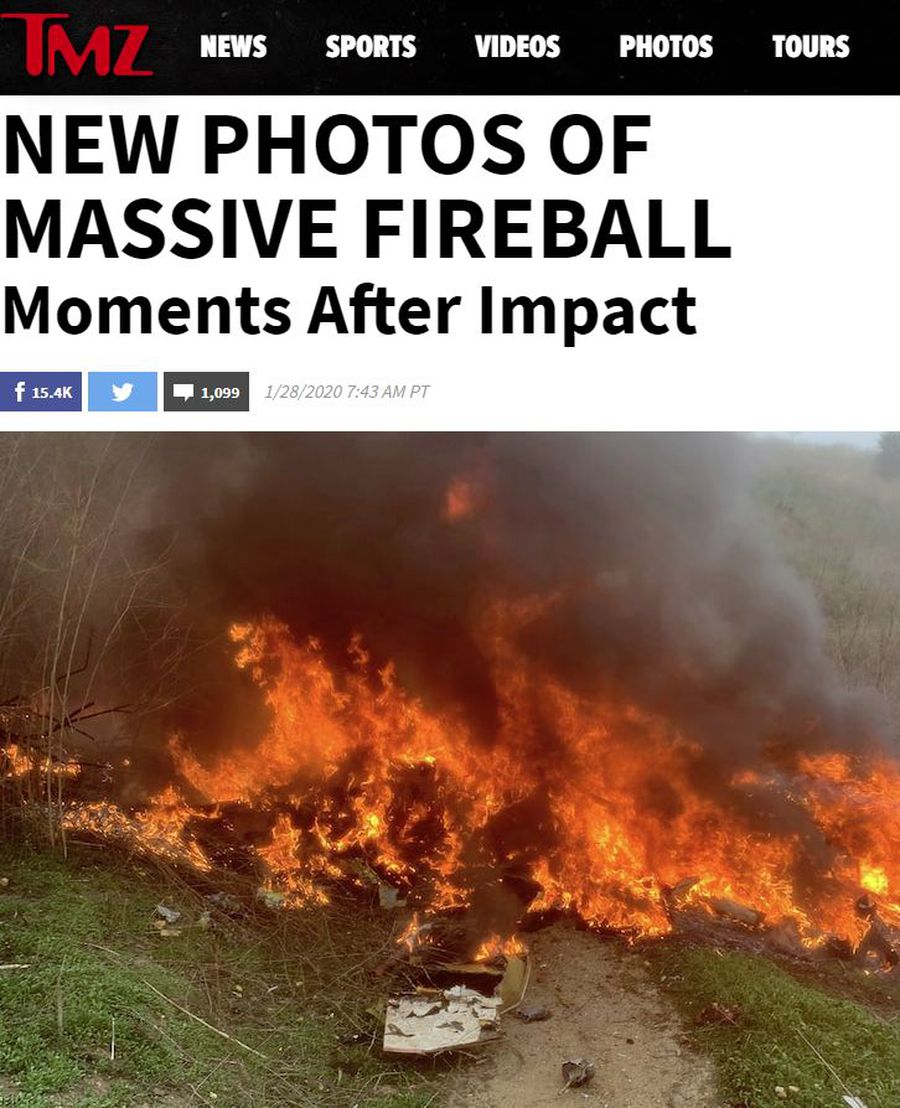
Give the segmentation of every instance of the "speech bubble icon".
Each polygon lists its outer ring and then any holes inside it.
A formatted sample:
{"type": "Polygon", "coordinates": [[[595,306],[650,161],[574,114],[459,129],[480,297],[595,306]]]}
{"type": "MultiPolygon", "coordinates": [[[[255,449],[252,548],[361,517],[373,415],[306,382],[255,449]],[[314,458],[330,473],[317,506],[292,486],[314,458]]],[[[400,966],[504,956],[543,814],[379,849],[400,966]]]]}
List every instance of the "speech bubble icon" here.
{"type": "Polygon", "coordinates": [[[172,389],[173,398],[188,401],[194,399],[195,389],[194,384],[189,382],[179,382],[173,384],[172,389]]]}

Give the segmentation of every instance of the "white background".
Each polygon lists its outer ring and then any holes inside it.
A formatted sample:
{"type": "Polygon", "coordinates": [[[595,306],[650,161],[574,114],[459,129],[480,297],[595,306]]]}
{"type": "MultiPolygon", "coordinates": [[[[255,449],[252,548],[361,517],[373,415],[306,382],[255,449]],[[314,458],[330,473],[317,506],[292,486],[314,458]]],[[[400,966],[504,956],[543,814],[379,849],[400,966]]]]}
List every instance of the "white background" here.
{"type": "MultiPolygon", "coordinates": [[[[101,130],[101,151],[111,168],[102,176],[39,176],[28,166],[3,181],[3,195],[34,200],[59,195],[72,227],[83,196],[101,196],[124,242],[128,236],[115,213],[134,197],[151,196],[170,204],[183,197],[295,197],[336,198],[336,261],[298,260],[291,222],[278,260],[208,258],[200,261],[105,259],[92,247],[80,261],[30,257],[3,262],[3,282],[28,294],[36,284],[50,284],[52,299],[145,294],[158,303],[168,296],[235,295],[248,284],[259,297],[284,296],[292,301],[293,328],[284,336],[65,335],[28,333],[2,338],[0,370],[251,370],[251,415],[92,413],[57,415],[0,413],[4,428],[541,429],[873,430],[897,428],[897,271],[900,254],[898,103],[897,98],[791,97],[422,98],[280,97],[3,97],[4,110],[35,121],[40,113],[64,113],[181,114],[171,175],[117,176],[108,132],[101,130]],[[382,261],[365,260],[362,198],[443,196],[488,202],[496,197],[579,199],[598,219],[609,196],[628,199],[642,241],[647,197],[665,200],[667,240],[689,242],[694,197],[710,200],[712,241],[733,246],[731,260],[629,260],[615,247],[604,260],[413,260],[409,237],[385,240],[382,261]],[[479,133],[482,120],[502,111],[524,118],[516,137],[526,146],[526,167],[507,178],[488,174],[478,164],[492,152],[482,141],[472,168],[453,177],[436,176],[421,164],[414,136],[407,137],[407,168],[401,177],[384,173],[384,141],[375,130],[368,164],[345,178],[319,170],[311,150],[305,175],[290,175],[288,153],[275,154],[275,173],[258,178],[254,140],[217,176],[202,175],[203,114],[275,115],[275,133],[287,134],[290,113],[306,114],[310,136],[318,120],[340,111],[368,119],[374,113],[462,114],[479,133]],[[561,336],[483,336],[479,333],[478,288],[491,283],[498,294],[645,298],[671,295],[684,284],[696,298],[697,335],[608,335],[600,330],[564,350],[561,336]],[[361,280],[387,286],[396,297],[463,294],[451,335],[306,335],[306,318],[320,284],[334,284],[347,296],[361,280]],[[651,114],[647,153],[630,154],[628,175],[613,175],[608,157],[588,176],[567,176],[554,167],[546,150],[552,124],[569,111],[592,114],[610,137],[613,114],[651,114]],[[428,400],[263,401],[268,383],[430,384],[428,400]]],[[[541,243],[537,212],[531,242],[541,243]]]]}

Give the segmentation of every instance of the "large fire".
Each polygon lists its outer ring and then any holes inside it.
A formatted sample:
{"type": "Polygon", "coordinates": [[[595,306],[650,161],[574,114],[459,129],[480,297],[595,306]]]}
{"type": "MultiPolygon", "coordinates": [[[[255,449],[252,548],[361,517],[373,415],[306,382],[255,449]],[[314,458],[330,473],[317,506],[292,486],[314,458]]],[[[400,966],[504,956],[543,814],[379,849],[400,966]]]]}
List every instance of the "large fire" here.
{"type": "Polygon", "coordinates": [[[516,633],[555,598],[487,605],[479,635],[500,705],[497,733],[489,743],[472,732],[462,714],[434,711],[402,686],[392,665],[375,666],[360,636],[350,642],[345,665],[331,665],[316,638],[298,641],[274,618],[231,627],[237,663],[260,686],[271,714],[267,731],[210,760],[200,760],[179,735],[169,744],[178,781],[141,812],[129,817],[111,805],[72,806],[69,825],[129,836],[157,852],[207,868],[212,861],[199,830],[210,821],[232,822],[239,811],[268,812],[266,831],[251,847],[261,880],[292,904],[323,902],[333,882],[364,870],[403,891],[428,914],[463,906],[515,887],[521,910],[569,909],[591,924],[647,934],[667,930],[673,888],[698,907],[726,900],[754,906],[770,923],[793,919],[804,938],[860,933],[853,902],[865,891],[875,895],[883,912],[900,910],[900,771],[891,761],[828,754],[738,774],[715,789],[697,787],[701,748],[634,704],[601,701],[565,687],[517,650],[516,633]],[[749,816],[755,798],[777,796],[805,819],[764,832],[749,816]]]}

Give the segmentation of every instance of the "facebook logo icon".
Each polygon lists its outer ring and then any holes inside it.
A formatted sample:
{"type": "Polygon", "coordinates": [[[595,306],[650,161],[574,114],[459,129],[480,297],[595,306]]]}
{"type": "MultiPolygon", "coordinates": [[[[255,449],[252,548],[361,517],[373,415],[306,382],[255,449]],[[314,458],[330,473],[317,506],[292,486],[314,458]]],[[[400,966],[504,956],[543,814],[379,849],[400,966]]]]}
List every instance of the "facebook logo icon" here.
{"type": "Polygon", "coordinates": [[[136,411],[141,412],[156,411],[158,407],[158,397],[157,376],[156,372],[91,372],[89,376],[88,397],[88,407],[90,411],[136,411]]]}
{"type": "Polygon", "coordinates": [[[55,412],[82,411],[82,376],[80,372],[13,371],[0,373],[0,411],[55,412]]]}

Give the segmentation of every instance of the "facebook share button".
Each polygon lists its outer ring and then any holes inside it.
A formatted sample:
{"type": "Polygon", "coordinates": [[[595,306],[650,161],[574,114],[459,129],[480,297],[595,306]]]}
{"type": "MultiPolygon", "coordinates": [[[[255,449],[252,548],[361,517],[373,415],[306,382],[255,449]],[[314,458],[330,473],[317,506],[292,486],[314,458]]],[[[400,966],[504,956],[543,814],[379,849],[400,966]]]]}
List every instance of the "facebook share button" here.
{"type": "Polygon", "coordinates": [[[90,372],[88,386],[88,410],[101,412],[124,411],[141,412],[156,411],[158,407],[158,397],[157,374],[153,372],[103,372],[90,372]]]}
{"type": "Polygon", "coordinates": [[[82,408],[82,374],[77,372],[34,371],[13,371],[0,373],[0,411],[53,412],[80,412],[82,408]]]}

